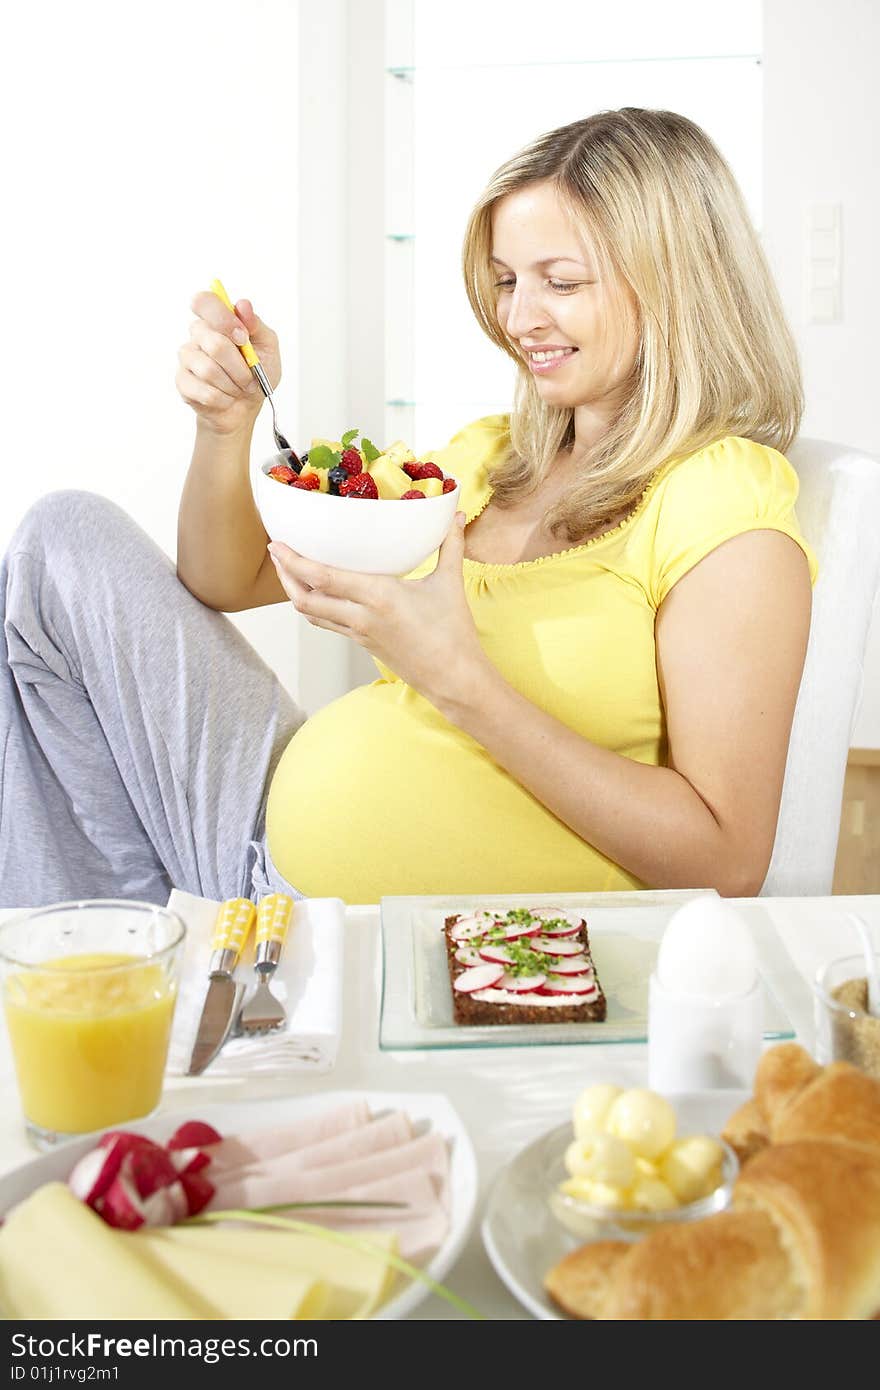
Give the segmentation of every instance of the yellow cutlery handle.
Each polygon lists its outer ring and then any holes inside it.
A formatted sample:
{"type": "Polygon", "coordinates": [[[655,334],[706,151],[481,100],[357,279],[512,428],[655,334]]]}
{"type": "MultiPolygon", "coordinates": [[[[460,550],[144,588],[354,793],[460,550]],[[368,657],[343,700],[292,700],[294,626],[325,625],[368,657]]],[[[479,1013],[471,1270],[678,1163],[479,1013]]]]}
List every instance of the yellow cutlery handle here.
{"type": "Polygon", "coordinates": [[[284,945],[292,919],[294,908],[294,900],[288,895],[278,893],[265,896],[260,901],[257,914],[257,928],[256,941],[258,948],[262,943],[274,942],[280,947],[284,945]]]}
{"type": "Polygon", "coordinates": [[[255,906],[249,899],[239,898],[225,901],[218,910],[211,944],[212,952],[221,951],[234,951],[236,963],[246,943],[257,914],[255,906]]]}
{"type": "MultiPolygon", "coordinates": [[[[210,289],[231,312],[235,312],[234,307],[222,283],[218,278],[211,281],[210,289]]],[[[251,368],[260,363],[258,354],[249,341],[238,348],[247,363],[251,368]]]]}

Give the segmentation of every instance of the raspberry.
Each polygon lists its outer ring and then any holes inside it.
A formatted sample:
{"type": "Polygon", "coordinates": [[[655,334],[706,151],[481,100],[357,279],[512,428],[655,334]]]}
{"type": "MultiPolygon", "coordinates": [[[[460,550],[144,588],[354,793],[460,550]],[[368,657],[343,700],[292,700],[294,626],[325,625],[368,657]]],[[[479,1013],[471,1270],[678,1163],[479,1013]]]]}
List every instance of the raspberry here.
{"type": "Polygon", "coordinates": [[[303,490],[320,490],[320,480],[315,473],[304,476],[296,477],[290,485],[303,490]]]}
{"type": "Polygon", "coordinates": [[[340,465],[350,477],[362,473],[363,469],[363,462],[360,454],[358,450],[354,448],[348,448],[341,454],[340,465]]]}
{"type": "Polygon", "coordinates": [[[445,477],[443,481],[442,491],[443,495],[454,491],[457,485],[455,479],[451,477],[445,477]]]}
{"type": "Polygon", "coordinates": [[[400,500],[417,499],[424,499],[425,494],[419,490],[409,490],[401,495],[400,500]]]}
{"type": "Polygon", "coordinates": [[[287,465],[280,464],[272,467],[268,472],[268,476],[286,484],[291,484],[297,481],[297,473],[287,465]]]}
{"type": "Polygon", "coordinates": [[[340,484],[339,492],[341,496],[377,500],[379,495],[376,483],[370,474],[362,472],[349,478],[340,484]]]}
{"type": "Polygon", "coordinates": [[[422,462],[417,465],[418,471],[409,475],[415,480],[419,480],[433,477],[441,480],[445,477],[442,471],[434,462],[422,462]]]}
{"type": "Polygon", "coordinates": [[[411,479],[415,480],[418,476],[418,472],[422,465],[416,461],[404,463],[402,469],[411,479]]]}

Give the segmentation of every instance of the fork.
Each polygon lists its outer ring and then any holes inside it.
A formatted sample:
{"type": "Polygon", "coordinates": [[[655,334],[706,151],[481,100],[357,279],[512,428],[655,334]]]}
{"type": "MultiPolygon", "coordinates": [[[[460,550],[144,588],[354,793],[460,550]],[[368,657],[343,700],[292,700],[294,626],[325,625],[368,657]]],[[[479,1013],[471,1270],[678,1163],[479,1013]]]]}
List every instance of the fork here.
{"type": "MultiPolygon", "coordinates": [[[[277,448],[291,459],[298,469],[302,467],[302,462],[298,457],[278,428],[273,392],[258,355],[252,344],[249,340],[243,345],[239,346],[239,350],[256,378],[271,408],[273,425],[273,433],[277,448]]],[[[220,279],[214,279],[211,283],[210,289],[232,313],[236,312],[220,279]]]]}
{"type": "Polygon", "coordinates": [[[240,1013],[237,1028],[238,1032],[247,1036],[263,1034],[281,1027],[286,1021],[286,1010],[269,988],[269,982],[278,964],[287,935],[294,907],[293,898],[283,894],[271,894],[261,899],[257,913],[255,968],[258,978],[257,988],[240,1013]]]}

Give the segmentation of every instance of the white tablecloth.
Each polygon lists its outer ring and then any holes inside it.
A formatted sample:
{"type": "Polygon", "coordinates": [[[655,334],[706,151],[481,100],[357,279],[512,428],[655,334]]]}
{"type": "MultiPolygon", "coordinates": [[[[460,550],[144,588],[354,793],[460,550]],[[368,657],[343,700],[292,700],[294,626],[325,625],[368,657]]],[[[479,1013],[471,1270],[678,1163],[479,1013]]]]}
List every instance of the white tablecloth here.
{"type": "MultiPolygon", "coordinates": [[[[480,1200],[471,1238],[445,1282],[493,1321],[530,1318],[497,1277],[483,1249],[478,1229],[486,1194],[498,1169],[535,1136],[564,1119],[578,1090],[600,1080],[631,1086],[647,1084],[646,1046],[630,1044],[386,1053],[377,1048],[381,958],[378,908],[356,906],[348,909],[342,1040],[336,1068],[325,1076],[244,1081],[174,1078],[168,1081],[161,1109],[196,1114],[200,1104],[339,1089],[443,1092],[456,1107],[473,1140],[480,1170],[480,1200]]],[[[734,900],[746,914],[769,914],[781,943],[776,966],[781,972],[795,968],[809,981],[825,959],[857,952],[857,941],[846,921],[847,911],[858,912],[869,925],[875,944],[880,944],[880,896],[839,898],[734,900]]],[[[5,1030],[0,1041],[0,1173],[35,1156],[25,1138],[5,1030]]],[[[418,1319],[450,1319],[459,1314],[436,1296],[428,1297],[411,1316],[418,1319]]],[[[796,1021],[799,1041],[813,1047],[810,1015],[805,1010],[796,1021]]]]}

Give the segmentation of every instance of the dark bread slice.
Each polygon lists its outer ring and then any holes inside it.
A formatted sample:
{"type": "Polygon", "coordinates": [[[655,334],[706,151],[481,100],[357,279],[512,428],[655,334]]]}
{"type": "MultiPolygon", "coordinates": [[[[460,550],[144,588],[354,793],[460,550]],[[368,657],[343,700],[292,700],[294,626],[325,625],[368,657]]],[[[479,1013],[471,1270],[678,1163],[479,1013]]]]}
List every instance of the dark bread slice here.
{"type": "MultiPolygon", "coordinates": [[[[598,992],[585,1002],[552,1006],[494,1003],[479,1000],[454,988],[454,980],[467,967],[454,958],[461,943],[453,940],[450,933],[462,914],[456,914],[445,919],[444,931],[453,1007],[454,1021],[461,1025],[476,1026],[514,1024],[600,1022],[606,1019],[607,1002],[594,968],[593,976],[598,992]]],[[[585,923],[577,935],[569,940],[576,940],[581,946],[584,954],[591,959],[588,931],[585,923]]]]}

